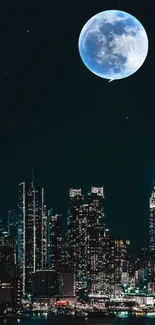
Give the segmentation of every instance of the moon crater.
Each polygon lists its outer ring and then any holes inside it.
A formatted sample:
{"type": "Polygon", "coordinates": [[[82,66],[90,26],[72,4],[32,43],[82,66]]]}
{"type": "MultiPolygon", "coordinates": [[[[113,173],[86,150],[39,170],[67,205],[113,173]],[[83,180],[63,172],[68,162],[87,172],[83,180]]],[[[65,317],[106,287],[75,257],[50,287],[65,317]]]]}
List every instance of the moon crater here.
{"type": "Polygon", "coordinates": [[[133,16],[125,12],[114,10],[104,11],[92,17],[84,26],[79,37],[78,46],[80,55],[83,62],[89,70],[100,77],[107,79],[121,79],[129,76],[136,72],[143,64],[148,54],[148,38],[145,30],[141,23],[133,16]]]}

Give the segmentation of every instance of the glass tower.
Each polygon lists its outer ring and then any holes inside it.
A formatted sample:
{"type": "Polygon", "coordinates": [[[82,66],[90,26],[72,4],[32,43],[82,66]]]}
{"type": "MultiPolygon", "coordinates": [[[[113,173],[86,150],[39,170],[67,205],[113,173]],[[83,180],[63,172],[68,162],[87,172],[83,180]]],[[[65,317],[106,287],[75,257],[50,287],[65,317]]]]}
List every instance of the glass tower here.
{"type": "Polygon", "coordinates": [[[155,185],[154,183],[154,188],[151,195],[150,200],[149,217],[149,248],[150,252],[151,252],[155,251],[155,185]]]}
{"type": "Polygon", "coordinates": [[[55,271],[59,271],[61,268],[61,263],[62,243],[62,216],[58,214],[54,213],[53,209],[49,209],[51,210],[48,210],[47,225],[47,265],[48,269],[54,270],[55,271]]]}
{"type": "Polygon", "coordinates": [[[32,292],[32,273],[39,269],[43,269],[45,264],[46,246],[45,226],[46,220],[46,216],[44,202],[44,189],[40,187],[36,187],[33,183],[28,183],[28,185],[24,182],[19,184],[19,192],[18,215],[18,270],[22,277],[22,289],[23,295],[28,294],[32,292]]]}

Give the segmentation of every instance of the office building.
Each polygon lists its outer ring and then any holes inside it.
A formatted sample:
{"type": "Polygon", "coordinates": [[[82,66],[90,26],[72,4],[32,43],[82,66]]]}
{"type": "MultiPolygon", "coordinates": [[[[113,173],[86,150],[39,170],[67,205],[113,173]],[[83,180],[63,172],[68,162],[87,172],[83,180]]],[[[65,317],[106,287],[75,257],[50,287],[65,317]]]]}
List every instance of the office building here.
{"type": "Polygon", "coordinates": [[[39,270],[35,272],[34,272],[32,277],[33,279],[33,286],[32,284],[33,291],[32,289],[33,297],[36,298],[41,298],[39,297],[46,298],[51,298],[59,295],[59,274],[56,272],[52,270],[39,270]]]}
{"type": "Polygon", "coordinates": [[[69,266],[69,249],[68,236],[67,238],[68,234],[66,233],[64,234],[63,235],[62,240],[62,244],[61,259],[61,267],[62,271],[68,270],[69,266]]]}
{"type": "Polygon", "coordinates": [[[81,189],[71,189],[69,194],[70,198],[70,204],[68,222],[68,236],[69,258],[69,267],[73,270],[75,277],[74,286],[74,290],[75,294],[78,298],[80,300],[86,299],[88,291],[87,276],[87,224],[88,204],[85,204],[85,199],[81,192],[81,189]]]}
{"type": "Polygon", "coordinates": [[[14,249],[15,241],[13,237],[9,236],[2,236],[4,237],[0,237],[0,280],[2,280],[6,277],[12,278],[15,274],[15,264],[14,253],[14,249]]]}
{"type": "Polygon", "coordinates": [[[6,278],[2,280],[0,280],[0,303],[4,302],[5,303],[10,303],[12,307],[17,310],[20,310],[21,306],[22,293],[21,290],[21,279],[18,277],[15,277],[11,278],[6,278]]]}
{"type": "Polygon", "coordinates": [[[61,259],[62,255],[62,246],[63,242],[62,237],[62,216],[56,213],[51,209],[49,211],[48,209],[47,228],[47,265],[48,269],[54,270],[56,271],[60,271],[61,267],[61,263],[62,263],[61,259]]]}
{"type": "Polygon", "coordinates": [[[148,248],[143,248],[142,247],[141,252],[139,260],[139,268],[143,269],[145,268],[148,272],[149,270],[149,264],[150,260],[148,248]]]}
{"type": "Polygon", "coordinates": [[[138,282],[139,291],[144,292],[146,292],[147,294],[148,290],[148,270],[145,268],[141,268],[138,270],[138,274],[139,284],[138,282]]]}
{"type": "Polygon", "coordinates": [[[106,268],[107,258],[109,259],[109,249],[107,235],[105,231],[104,218],[104,195],[103,188],[92,187],[90,193],[83,195],[80,189],[70,189],[70,205],[68,223],[68,232],[69,254],[70,265],[74,271],[75,275],[75,293],[79,300],[86,300],[89,294],[102,293],[109,290],[108,277],[108,272],[106,268]]]}
{"type": "Polygon", "coordinates": [[[88,203],[87,226],[87,238],[88,270],[87,274],[89,279],[88,284],[88,292],[94,294],[98,293],[103,294],[108,290],[107,285],[107,274],[106,270],[107,260],[107,235],[105,231],[104,217],[104,194],[103,187],[99,188],[95,187],[92,187],[90,192],[87,196],[88,203]]]}
{"type": "Polygon", "coordinates": [[[150,199],[149,217],[149,253],[150,257],[149,266],[149,277],[152,282],[155,282],[155,183],[154,186],[150,199]]]}
{"type": "Polygon", "coordinates": [[[18,244],[18,240],[17,242],[18,236],[18,215],[16,210],[9,210],[8,215],[8,236],[10,236],[14,238],[14,258],[15,264],[17,264],[17,260],[18,244]]]}
{"type": "Polygon", "coordinates": [[[74,288],[74,273],[72,272],[68,269],[67,271],[67,269],[61,273],[62,281],[62,293],[61,291],[62,296],[68,297],[67,296],[71,297],[75,295],[74,288]]]}
{"type": "Polygon", "coordinates": [[[149,248],[150,252],[154,252],[155,250],[155,186],[154,184],[154,188],[151,195],[150,200],[149,217],[149,248]]]}
{"type": "Polygon", "coordinates": [[[0,218],[0,237],[7,236],[8,236],[8,229],[7,224],[4,220],[0,218]]]}
{"type": "Polygon", "coordinates": [[[16,238],[17,238],[18,228],[18,215],[16,210],[9,210],[8,215],[8,235],[13,237],[16,238]]]}
{"type": "Polygon", "coordinates": [[[46,216],[44,202],[44,189],[40,187],[36,187],[33,183],[27,184],[24,182],[19,185],[19,192],[18,215],[18,271],[22,278],[22,289],[23,295],[32,293],[32,273],[39,269],[43,269],[45,265],[46,245],[45,227],[46,221],[46,216]]]}
{"type": "Polygon", "coordinates": [[[129,272],[128,263],[128,245],[130,245],[130,241],[121,240],[120,238],[115,238],[114,258],[114,285],[112,294],[115,296],[121,296],[122,291],[121,286],[122,282],[122,278],[124,274],[125,272],[127,277],[129,272]]]}
{"type": "Polygon", "coordinates": [[[132,252],[129,252],[129,277],[132,278],[135,276],[135,271],[138,269],[139,265],[139,260],[136,255],[132,252]]]}

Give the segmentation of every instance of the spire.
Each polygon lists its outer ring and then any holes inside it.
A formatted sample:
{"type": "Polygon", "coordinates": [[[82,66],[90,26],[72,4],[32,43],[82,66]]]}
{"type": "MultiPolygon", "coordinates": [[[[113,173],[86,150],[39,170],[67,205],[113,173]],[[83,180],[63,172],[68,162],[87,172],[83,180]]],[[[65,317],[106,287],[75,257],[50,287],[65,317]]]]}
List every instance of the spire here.
{"type": "Polygon", "coordinates": [[[32,165],[32,184],[34,184],[34,165],[32,165]]]}

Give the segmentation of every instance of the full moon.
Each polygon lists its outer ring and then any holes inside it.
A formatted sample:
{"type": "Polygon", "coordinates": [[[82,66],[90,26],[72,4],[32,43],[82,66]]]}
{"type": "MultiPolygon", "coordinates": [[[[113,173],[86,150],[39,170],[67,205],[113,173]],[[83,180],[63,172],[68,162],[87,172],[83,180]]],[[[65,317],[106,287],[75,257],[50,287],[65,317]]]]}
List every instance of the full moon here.
{"type": "Polygon", "coordinates": [[[112,80],[125,78],[133,74],[143,65],[148,53],[149,44],[147,35],[145,30],[141,23],[134,17],[126,12],[114,10],[108,10],[97,14],[87,21],[81,31],[78,42],[79,53],[84,64],[94,74],[102,78],[112,80]]]}

